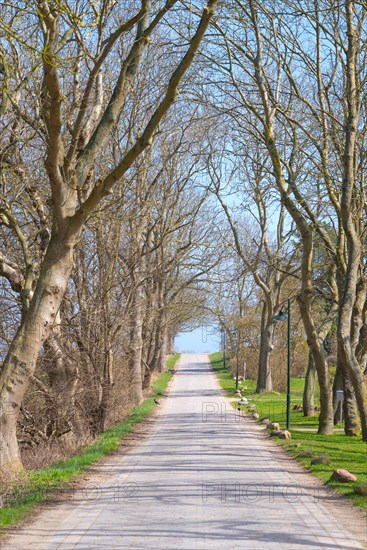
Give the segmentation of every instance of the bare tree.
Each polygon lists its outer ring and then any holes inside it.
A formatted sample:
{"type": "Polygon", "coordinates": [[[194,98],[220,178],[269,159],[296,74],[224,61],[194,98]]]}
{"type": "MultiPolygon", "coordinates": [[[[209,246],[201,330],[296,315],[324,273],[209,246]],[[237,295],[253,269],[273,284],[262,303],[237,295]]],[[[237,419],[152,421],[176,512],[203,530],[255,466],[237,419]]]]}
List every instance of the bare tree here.
{"type": "MultiPolygon", "coordinates": [[[[200,19],[184,54],[166,83],[162,95],[156,98],[149,121],[133,141],[127,144],[126,151],[117,165],[101,172],[95,169],[98,156],[121,113],[154,31],[176,2],[172,0],[155,11],[146,0],[130,18],[111,30],[111,11],[116,4],[104,3],[101,12],[96,15],[102,23],[93,28],[96,34],[91,42],[86,42],[88,33],[81,33],[77,22],[89,17],[89,9],[93,9],[94,2],[82,13],[53,1],[41,1],[26,14],[37,38],[44,40],[39,56],[42,66],[41,103],[41,117],[45,138],[45,168],[49,182],[52,223],[50,240],[41,264],[40,271],[20,326],[3,363],[0,378],[1,425],[0,446],[2,472],[17,471],[22,467],[16,437],[16,423],[24,393],[33,374],[40,349],[55,323],[73,266],[74,251],[80,239],[84,224],[94,210],[128,171],[138,157],[151,145],[158,126],[174,101],[181,80],[192,63],[213,14],[216,0],[211,0],[202,12],[200,19]],[[110,96],[102,101],[100,90],[101,73],[111,55],[120,46],[122,36],[126,37],[124,46],[131,42],[121,58],[110,96]],[[62,88],[68,84],[68,79],[62,80],[66,56],[76,60],[82,50],[84,69],[77,72],[78,78],[84,77],[71,91],[62,88]],[[65,105],[68,95],[71,99],[72,117],[65,105]],[[76,50],[70,51],[71,44],[76,44],[76,50]],[[73,42],[67,39],[73,33],[73,42]],[[135,38],[132,33],[135,28],[135,38]]],[[[19,32],[15,32],[11,39],[20,41],[19,32]]],[[[11,13],[5,13],[5,17],[11,17],[11,13]]],[[[24,26],[25,20],[19,19],[24,26]]]]}

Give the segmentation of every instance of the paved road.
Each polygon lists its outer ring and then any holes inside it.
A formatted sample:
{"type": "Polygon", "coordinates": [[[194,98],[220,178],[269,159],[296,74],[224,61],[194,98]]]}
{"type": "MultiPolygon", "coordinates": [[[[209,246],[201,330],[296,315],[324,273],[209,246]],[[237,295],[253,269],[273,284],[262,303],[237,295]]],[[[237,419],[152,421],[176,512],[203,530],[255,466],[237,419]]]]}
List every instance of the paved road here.
{"type": "Polygon", "coordinates": [[[118,455],[105,463],[105,475],[99,478],[100,488],[90,484],[88,492],[42,512],[31,525],[16,532],[4,546],[8,549],[140,549],[247,549],[251,550],[302,549],[338,549],[363,548],[315,495],[308,475],[301,472],[279,451],[274,450],[274,444],[262,436],[261,428],[236,416],[227,399],[223,397],[207,363],[207,355],[182,355],[178,371],[171,384],[169,395],[159,407],[158,416],[147,436],[127,453],[118,455]],[[292,474],[286,472],[285,465],[294,470],[292,474]],[[307,480],[307,484],[299,485],[299,479],[307,480]]]}

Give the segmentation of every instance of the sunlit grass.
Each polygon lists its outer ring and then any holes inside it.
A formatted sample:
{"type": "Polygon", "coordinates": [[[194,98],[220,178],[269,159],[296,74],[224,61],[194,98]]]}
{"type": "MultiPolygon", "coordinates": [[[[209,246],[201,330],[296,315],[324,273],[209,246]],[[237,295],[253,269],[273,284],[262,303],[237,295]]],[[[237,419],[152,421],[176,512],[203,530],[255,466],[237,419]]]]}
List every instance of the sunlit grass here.
{"type": "MultiPolygon", "coordinates": [[[[367,445],[359,438],[346,436],[338,424],[332,436],[317,435],[318,417],[304,417],[302,412],[291,411],[291,428],[292,440],[281,440],[277,438],[275,440],[294,456],[309,470],[325,482],[329,480],[330,476],[335,469],[340,468],[346,469],[356,475],[359,483],[367,483],[367,445]],[[313,458],[319,455],[328,455],[330,459],[330,464],[310,465],[311,458],[298,457],[300,450],[311,450],[313,458]],[[292,447],[295,443],[300,443],[300,448],[292,447]]],[[[247,380],[239,385],[243,395],[250,403],[255,405],[260,418],[267,417],[273,422],[278,422],[281,428],[285,428],[286,418],[286,393],[270,392],[256,395],[256,380],[247,380]]],[[[217,375],[220,386],[227,392],[229,396],[234,396],[235,386],[235,381],[229,371],[223,367],[223,358],[221,353],[215,353],[210,356],[213,368],[217,375]]],[[[354,483],[345,483],[331,482],[327,484],[338,492],[349,498],[355,504],[367,510],[367,497],[358,495],[353,492],[354,483]]],[[[304,384],[304,378],[291,379],[291,404],[302,404],[302,399],[304,384]]]]}

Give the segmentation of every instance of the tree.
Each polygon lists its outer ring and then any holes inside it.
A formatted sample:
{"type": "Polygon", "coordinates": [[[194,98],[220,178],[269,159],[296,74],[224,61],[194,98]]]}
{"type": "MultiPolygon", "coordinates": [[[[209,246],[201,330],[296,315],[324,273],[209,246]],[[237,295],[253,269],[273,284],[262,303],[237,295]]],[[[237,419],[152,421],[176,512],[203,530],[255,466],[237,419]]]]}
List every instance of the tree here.
{"type": "MultiPolygon", "coordinates": [[[[195,32],[190,40],[186,51],[167,81],[162,95],[155,98],[150,119],[138,136],[126,144],[126,150],[116,166],[108,167],[102,172],[96,163],[106,141],[122,114],[127,97],[130,92],[154,31],[176,3],[170,0],[155,12],[148,0],[143,0],[141,7],[126,21],[113,28],[112,10],[116,4],[103,3],[100,11],[95,15],[100,24],[96,26],[90,23],[90,11],[96,8],[93,2],[82,13],[77,5],[69,7],[52,1],[43,1],[28,10],[17,25],[31,24],[36,36],[30,43],[39,54],[42,70],[40,117],[43,130],[45,153],[45,168],[49,182],[52,219],[51,235],[34,288],[20,326],[4,360],[0,377],[1,427],[0,440],[1,472],[17,471],[22,468],[16,437],[16,423],[24,393],[33,374],[40,349],[55,323],[73,267],[74,251],[81,237],[83,227],[89,216],[124,176],[136,160],[152,143],[156,130],[175,99],[180,82],[192,63],[214,12],[216,0],[211,0],[203,10],[195,32]],[[130,45],[121,58],[110,96],[105,101],[101,96],[102,71],[113,52],[118,52],[120,45],[123,49],[130,40],[130,45]],[[80,60],[82,67],[78,67],[72,84],[68,78],[62,79],[67,61],[70,57],[76,66],[80,60]],[[88,40],[87,26],[94,34],[92,40],[88,40]],[[38,48],[39,40],[43,40],[42,48],[38,48]],[[82,24],[86,25],[82,34],[80,30],[82,24]],[[135,38],[131,35],[136,28],[135,38]],[[70,101],[67,109],[67,97],[70,101]]],[[[18,26],[8,42],[11,51],[10,40],[23,44],[18,26]]],[[[8,11],[4,14],[8,21],[13,15],[8,11]]]]}

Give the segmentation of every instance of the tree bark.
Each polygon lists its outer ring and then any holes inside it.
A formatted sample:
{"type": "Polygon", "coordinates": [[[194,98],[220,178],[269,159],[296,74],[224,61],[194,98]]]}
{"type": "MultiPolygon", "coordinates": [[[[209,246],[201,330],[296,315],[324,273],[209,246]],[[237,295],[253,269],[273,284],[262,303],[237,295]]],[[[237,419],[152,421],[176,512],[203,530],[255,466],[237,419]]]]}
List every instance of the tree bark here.
{"type": "Polygon", "coordinates": [[[356,350],[358,343],[362,311],[357,311],[364,308],[365,296],[362,304],[358,304],[359,285],[361,290],[366,285],[365,274],[361,273],[362,255],[362,236],[359,232],[358,219],[354,219],[357,213],[353,211],[354,194],[357,187],[356,176],[357,137],[359,124],[360,106],[360,85],[358,73],[358,57],[360,53],[360,36],[354,23],[355,13],[355,1],[346,0],[345,8],[347,28],[346,73],[346,96],[347,114],[345,128],[345,139],[343,155],[343,176],[341,192],[341,219],[346,238],[347,252],[347,268],[344,280],[343,291],[340,295],[340,305],[337,335],[338,339],[338,355],[348,373],[349,379],[353,385],[360,416],[363,440],[367,442],[367,381],[364,375],[364,367],[360,365],[356,356],[356,350]]]}
{"type": "Polygon", "coordinates": [[[55,422],[56,436],[58,431],[57,424],[62,423],[62,431],[67,423],[73,436],[79,439],[83,431],[82,422],[76,407],[76,395],[79,377],[78,360],[72,357],[72,350],[65,349],[67,343],[63,341],[63,337],[60,326],[56,325],[44,345],[45,352],[51,356],[47,358],[47,363],[51,363],[47,367],[47,372],[53,400],[55,405],[55,418],[51,419],[55,422]]]}
{"type": "Polygon", "coordinates": [[[333,398],[334,420],[334,425],[338,424],[340,420],[341,414],[342,403],[339,401],[337,401],[337,390],[343,390],[343,377],[342,366],[339,360],[338,362],[333,383],[333,398]]]}
{"type": "Polygon", "coordinates": [[[164,311],[164,281],[160,276],[157,282],[157,310],[155,322],[154,341],[153,354],[147,368],[143,383],[143,388],[149,388],[151,377],[154,371],[159,370],[161,353],[163,342],[164,311]]]}
{"type": "Polygon", "coordinates": [[[312,281],[313,236],[312,230],[300,222],[300,229],[302,236],[303,247],[302,256],[302,288],[297,298],[300,308],[300,312],[307,336],[307,342],[314,361],[319,383],[320,393],[320,409],[318,433],[325,435],[333,434],[333,412],[332,387],[329,367],[326,358],[325,354],[322,349],[319,337],[317,333],[312,313],[312,300],[314,292],[312,281]]]}
{"type": "Polygon", "coordinates": [[[273,390],[272,381],[270,360],[270,356],[272,349],[272,331],[273,325],[271,321],[269,324],[267,303],[264,300],[261,319],[261,330],[260,341],[259,360],[258,375],[256,393],[260,393],[269,392],[273,390]]]}
{"type": "Polygon", "coordinates": [[[360,426],[356,404],[355,394],[354,389],[349,377],[348,372],[344,367],[342,367],[343,381],[344,399],[343,406],[343,410],[345,421],[344,431],[347,436],[360,436],[360,426]]]}
{"type": "Polygon", "coordinates": [[[139,283],[133,291],[134,294],[131,306],[132,325],[131,326],[131,345],[130,368],[130,379],[131,395],[132,402],[136,405],[140,404],[143,400],[142,381],[142,360],[143,338],[143,323],[142,300],[142,290],[139,283]]]}
{"type": "Polygon", "coordinates": [[[55,230],[49,244],[42,266],[38,283],[28,310],[25,315],[4,361],[0,376],[0,402],[2,406],[0,413],[1,430],[0,435],[0,453],[1,457],[0,474],[7,474],[21,470],[22,466],[16,435],[16,426],[22,400],[29,383],[30,378],[34,373],[39,352],[43,343],[49,335],[53,326],[66,290],[73,265],[73,252],[77,238],[61,240],[55,230]]]}
{"type": "Polygon", "coordinates": [[[303,395],[303,415],[306,417],[311,417],[315,415],[314,396],[315,392],[316,380],[316,370],[314,360],[311,352],[309,352],[308,362],[308,366],[305,379],[305,383],[303,395]]]}

